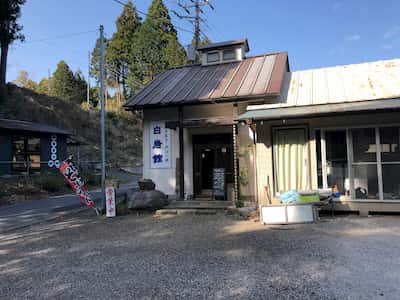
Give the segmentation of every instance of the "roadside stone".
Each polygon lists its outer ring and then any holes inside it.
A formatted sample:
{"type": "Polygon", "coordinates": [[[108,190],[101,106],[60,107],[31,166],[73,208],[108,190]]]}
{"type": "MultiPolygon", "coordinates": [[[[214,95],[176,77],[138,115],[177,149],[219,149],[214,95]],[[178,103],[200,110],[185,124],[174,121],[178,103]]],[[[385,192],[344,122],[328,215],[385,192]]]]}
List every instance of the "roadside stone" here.
{"type": "Polygon", "coordinates": [[[142,191],[134,193],[128,198],[128,208],[132,210],[143,209],[154,210],[159,209],[169,204],[169,201],[165,194],[156,190],[151,191],[142,191]]]}

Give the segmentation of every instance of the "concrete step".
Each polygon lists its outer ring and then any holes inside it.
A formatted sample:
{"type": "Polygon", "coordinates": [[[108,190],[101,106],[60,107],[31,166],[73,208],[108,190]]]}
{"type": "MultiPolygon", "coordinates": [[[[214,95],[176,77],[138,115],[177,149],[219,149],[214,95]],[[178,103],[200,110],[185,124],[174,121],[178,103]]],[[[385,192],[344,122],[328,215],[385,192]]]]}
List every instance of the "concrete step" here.
{"type": "Polygon", "coordinates": [[[164,208],[167,209],[226,209],[231,206],[232,206],[232,203],[228,201],[200,201],[193,200],[189,201],[174,201],[164,208]]]}
{"type": "Polygon", "coordinates": [[[165,209],[160,209],[155,212],[156,217],[157,216],[166,215],[214,215],[218,213],[218,212],[222,212],[225,210],[217,209],[191,209],[187,208],[181,209],[173,209],[163,208],[165,209]]]}

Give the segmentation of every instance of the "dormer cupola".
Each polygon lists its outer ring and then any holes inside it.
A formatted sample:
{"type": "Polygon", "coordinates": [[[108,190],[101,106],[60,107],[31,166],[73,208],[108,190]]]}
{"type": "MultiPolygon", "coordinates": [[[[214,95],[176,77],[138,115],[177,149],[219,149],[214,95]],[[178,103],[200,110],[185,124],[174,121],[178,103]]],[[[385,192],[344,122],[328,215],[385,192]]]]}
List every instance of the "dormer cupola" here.
{"type": "Polygon", "coordinates": [[[211,44],[203,46],[197,48],[200,58],[202,65],[212,65],[240,61],[245,58],[245,53],[249,51],[248,39],[241,39],[239,40],[235,40],[216,43],[211,44]]]}

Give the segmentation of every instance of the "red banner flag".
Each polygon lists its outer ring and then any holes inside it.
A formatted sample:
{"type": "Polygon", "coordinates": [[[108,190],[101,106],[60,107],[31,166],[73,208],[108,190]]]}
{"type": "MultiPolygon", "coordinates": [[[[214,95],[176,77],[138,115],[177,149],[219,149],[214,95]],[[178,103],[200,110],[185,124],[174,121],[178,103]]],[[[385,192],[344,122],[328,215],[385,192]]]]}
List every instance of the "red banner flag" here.
{"type": "Polygon", "coordinates": [[[94,202],[91,198],[86,186],[85,185],[83,180],[80,176],[78,170],[73,163],[72,158],[70,157],[61,163],[59,169],[62,174],[65,178],[69,184],[80,198],[82,203],[86,205],[86,206],[90,208],[94,207],[94,202]]]}

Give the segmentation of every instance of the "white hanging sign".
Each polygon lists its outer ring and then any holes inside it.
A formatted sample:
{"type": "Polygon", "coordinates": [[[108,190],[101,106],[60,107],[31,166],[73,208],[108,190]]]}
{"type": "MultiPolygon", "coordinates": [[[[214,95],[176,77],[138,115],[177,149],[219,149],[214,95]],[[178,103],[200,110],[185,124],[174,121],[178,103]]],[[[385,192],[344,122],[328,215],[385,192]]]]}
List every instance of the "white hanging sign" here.
{"type": "Polygon", "coordinates": [[[156,122],[150,122],[150,130],[149,134],[150,138],[150,168],[171,168],[171,140],[170,129],[165,128],[165,121],[160,121],[156,122]]]}
{"type": "Polygon", "coordinates": [[[56,135],[52,135],[51,137],[50,146],[50,160],[48,161],[48,165],[50,168],[54,167],[59,168],[60,166],[60,162],[57,157],[57,137],[56,135]]]}
{"type": "Polygon", "coordinates": [[[115,217],[116,215],[115,196],[115,188],[113,187],[106,187],[105,194],[106,192],[106,216],[109,217],[115,217]]]}

